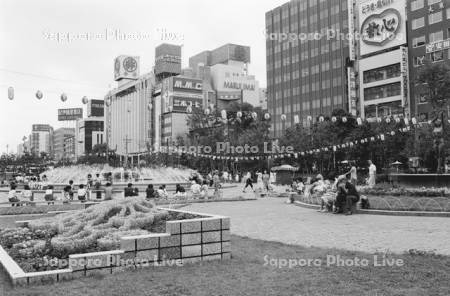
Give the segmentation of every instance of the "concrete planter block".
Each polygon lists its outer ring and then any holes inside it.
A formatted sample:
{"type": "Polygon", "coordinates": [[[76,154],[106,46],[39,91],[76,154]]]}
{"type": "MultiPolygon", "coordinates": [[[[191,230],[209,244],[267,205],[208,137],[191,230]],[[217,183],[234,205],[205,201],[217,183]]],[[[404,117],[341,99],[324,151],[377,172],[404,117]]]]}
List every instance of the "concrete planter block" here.
{"type": "Polygon", "coordinates": [[[220,231],[217,231],[213,232],[203,232],[202,235],[203,238],[202,239],[203,243],[218,242],[220,242],[221,236],[220,231]]]}
{"type": "Polygon", "coordinates": [[[110,256],[108,255],[101,255],[97,256],[91,256],[86,258],[86,268],[88,269],[92,269],[105,267],[109,266],[111,262],[108,257],[110,256]]]}
{"type": "Polygon", "coordinates": [[[57,282],[56,275],[57,274],[51,274],[47,275],[35,276],[30,276],[29,279],[29,283],[30,285],[55,283],[57,282]]]}
{"type": "Polygon", "coordinates": [[[138,251],[136,255],[136,265],[143,264],[150,262],[152,262],[158,260],[159,253],[158,250],[150,250],[146,251],[138,251]]]}
{"type": "Polygon", "coordinates": [[[27,278],[25,277],[20,277],[22,278],[17,278],[14,280],[13,281],[13,285],[16,286],[26,286],[27,284],[27,278]]]}
{"type": "Polygon", "coordinates": [[[86,272],[86,276],[93,277],[99,276],[103,276],[110,275],[111,273],[111,268],[105,268],[103,269],[93,270],[89,270],[86,272]]]}
{"type": "Polygon", "coordinates": [[[180,244],[180,235],[171,235],[169,236],[161,237],[160,242],[160,246],[161,248],[179,246],[180,244]]]}
{"type": "Polygon", "coordinates": [[[204,244],[203,247],[203,255],[207,255],[221,253],[221,243],[214,243],[212,244],[204,244]]]}
{"type": "Polygon", "coordinates": [[[180,222],[174,221],[170,221],[166,222],[166,233],[173,234],[179,234],[180,232],[180,222]]]}
{"type": "Polygon", "coordinates": [[[182,247],[182,254],[183,258],[185,257],[200,256],[201,254],[201,245],[197,245],[195,246],[186,246],[182,247]]]}
{"type": "Polygon", "coordinates": [[[223,230],[230,229],[230,218],[222,218],[222,228],[223,230]]]}
{"type": "Polygon", "coordinates": [[[209,231],[220,230],[221,228],[220,223],[221,223],[220,219],[209,219],[204,221],[203,220],[203,225],[202,227],[203,231],[209,231]]]}
{"type": "Polygon", "coordinates": [[[147,238],[137,239],[137,250],[145,250],[149,249],[158,248],[159,240],[159,238],[157,237],[151,237],[147,238]]]}
{"type": "Polygon", "coordinates": [[[230,230],[223,230],[222,233],[222,241],[230,241],[231,237],[230,236],[230,230]]]}
{"type": "Polygon", "coordinates": [[[129,251],[135,251],[135,247],[136,247],[134,239],[123,239],[122,237],[120,244],[120,249],[126,252],[129,251]]]}
{"type": "Polygon", "coordinates": [[[180,259],[180,248],[179,246],[177,247],[165,248],[160,250],[160,260],[167,260],[176,259],[180,259]]]}
{"type": "Polygon", "coordinates": [[[189,221],[183,222],[181,224],[181,229],[183,234],[186,233],[196,232],[200,232],[201,230],[201,222],[199,221],[191,221],[187,220],[189,221]]]}
{"type": "Polygon", "coordinates": [[[193,234],[183,234],[182,237],[182,245],[189,245],[200,244],[201,242],[201,238],[202,234],[200,233],[197,233],[193,234]]]}

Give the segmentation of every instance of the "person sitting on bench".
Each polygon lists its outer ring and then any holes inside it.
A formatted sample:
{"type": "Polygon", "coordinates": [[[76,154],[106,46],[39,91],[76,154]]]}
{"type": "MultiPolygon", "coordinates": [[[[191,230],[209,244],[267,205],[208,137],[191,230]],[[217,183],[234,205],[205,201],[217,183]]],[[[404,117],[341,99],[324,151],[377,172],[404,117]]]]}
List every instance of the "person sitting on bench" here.
{"type": "Polygon", "coordinates": [[[10,186],[10,191],[8,193],[8,198],[9,202],[11,202],[13,207],[16,206],[20,206],[20,201],[18,197],[18,195],[16,191],[16,185],[13,183],[11,183],[10,186]]]}

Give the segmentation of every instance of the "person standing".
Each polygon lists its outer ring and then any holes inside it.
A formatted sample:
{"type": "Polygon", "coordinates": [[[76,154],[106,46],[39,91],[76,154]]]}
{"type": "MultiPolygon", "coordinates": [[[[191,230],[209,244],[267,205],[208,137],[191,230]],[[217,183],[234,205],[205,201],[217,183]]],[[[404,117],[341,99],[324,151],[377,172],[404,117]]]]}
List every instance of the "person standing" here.
{"type": "Polygon", "coordinates": [[[104,200],[106,201],[108,200],[112,200],[112,195],[113,191],[112,184],[109,182],[106,183],[105,192],[105,196],[104,200]]]}
{"type": "Polygon", "coordinates": [[[350,181],[355,187],[357,184],[357,170],[356,166],[352,165],[350,170],[347,174],[347,175],[350,174],[350,181]]]}
{"type": "Polygon", "coordinates": [[[268,172],[266,171],[268,170],[265,170],[263,176],[262,174],[263,190],[266,190],[264,191],[268,192],[270,191],[269,184],[270,180],[270,176],[268,172]]]}
{"type": "Polygon", "coordinates": [[[377,169],[376,167],[371,160],[368,161],[369,167],[369,173],[368,184],[370,188],[373,188],[375,186],[376,182],[376,173],[377,169]]]}
{"type": "Polygon", "coordinates": [[[246,176],[245,182],[245,186],[243,190],[243,193],[247,192],[245,191],[247,187],[251,187],[251,189],[252,189],[254,193],[255,191],[253,187],[253,181],[251,175],[251,174],[249,171],[246,176]]]}

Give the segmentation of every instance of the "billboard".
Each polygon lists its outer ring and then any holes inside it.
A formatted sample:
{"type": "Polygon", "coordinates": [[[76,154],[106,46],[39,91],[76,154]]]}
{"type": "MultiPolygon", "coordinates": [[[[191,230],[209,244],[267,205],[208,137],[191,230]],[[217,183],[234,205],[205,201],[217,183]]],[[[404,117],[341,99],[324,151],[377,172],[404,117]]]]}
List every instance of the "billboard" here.
{"type": "Polygon", "coordinates": [[[114,66],[114,77],[115,81],[118,81],[122,79],[131,79],[135,80],[138,79],[139,75],[139,57],[135,56],[131,56],[121,55],[115,59],[114,66]]]}
{"type": "Polygon", "coordinates": [[[171,101],[172,101],[172,105],[174,113],[175,112],[183,112],[183,113],[187,112],[187,109],[189,105],[193,108],[201,108],[202,104],[202,99],[195,99],[182,97],[178,97],[174,96],[171,101]]]}
{"type": "Polygon", "coordinates": [[[360,54],[365,55],[369,54],[390,48],[402,45],[407,43],[406,32],[406,0],[360,0],[358,7],[360,30],[359,28],[360,50],[360,54]]]}
{"type": "Polygon", "coordinates": [[[181,77],[173,77],[173,90],[181,90],[186,91],[202,92],[203,89],[202,80],[198,79],[193,79],[181,77]]]}
{"type": "Polygon", "coordinates": [[[402,55],[401,64],[402,86],[402,107],[404,107],[406,116],[409,116],[410,111],[409,104],[410,93],[409,90],[409,69],[408,52],[408,48],[406,47],[401,47],[401,51],[402,55]]]}
{"type": "Polygon", "coordinates": [[[90,100],[87,106],[87,116],[90,117],[103,117],[104,115],[104,109],[105,105],[104,100],[90,100]]]}
{"type": "Polygon", "coordinates": [[[357,114],[357,102],[356,81],[356,77],[355,72],[352,67],[348,67],[347,70],[348,91],[348,93],[349,112],[354,116],[358,115],[357,114]]]}
{"type": "Polygon", "coordinates": [[[83,109],[81,108],[70,108],[66,109],[58,109],[58,121],[75,121],[75,120],[83,118],[83,109]]]}
{"type": "Polygon", "coordinates": [[[32,126],[32,130],[33,132],[50,131],[51,129],[50,125],[46,124],[33,124],[32,126]]]}

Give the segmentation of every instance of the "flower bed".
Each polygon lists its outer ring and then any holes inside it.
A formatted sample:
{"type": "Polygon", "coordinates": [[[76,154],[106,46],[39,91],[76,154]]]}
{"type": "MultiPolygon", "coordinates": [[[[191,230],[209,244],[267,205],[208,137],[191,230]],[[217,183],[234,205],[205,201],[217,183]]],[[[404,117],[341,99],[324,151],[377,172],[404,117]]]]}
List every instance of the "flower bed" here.
{"type": "Polygon", "coordinates": [[[408,188],[395,186],[388,184],[379,184],[372,188],[366,187],[360,187],[359,189],[362,194],[374,196],[396,196],[419,197],[450,197],[450,190],[447,188],[436,188],[432,187],[428,188],[424,187],[418,188],[408,188]]]}
{"type": "MultiPolygon", "coordinates": [[[[40,277],[58,279],[61,274],[81,273],[87,275],[91,267],[95,270],[107,269],[112,272],[137,263],[117,264],[121,261],[110,256],[121,256],[128,259],[142,259],[145,254],[147,262],[156,263],[173,259],[190,260],[217,259],[229,258],[229,218],[158,208],[143,199],[131,199],[118,202],[114,201],[103,203],[75,213],[62,214],[55,217],[29,221],[26,227],[0,230],[0,262],[5,266],[2,257],[10,257],[13,261],[23,273],[19,278],[29,283],[31,278],[40,277]],[[84,260],[91,257],[102,259],[93,266],[84,260]],[[82,258],[83,260],[73,265],[71,261],[82,258]]],[[[12,261],[6,258],[7,263],[12,261]]]]}

